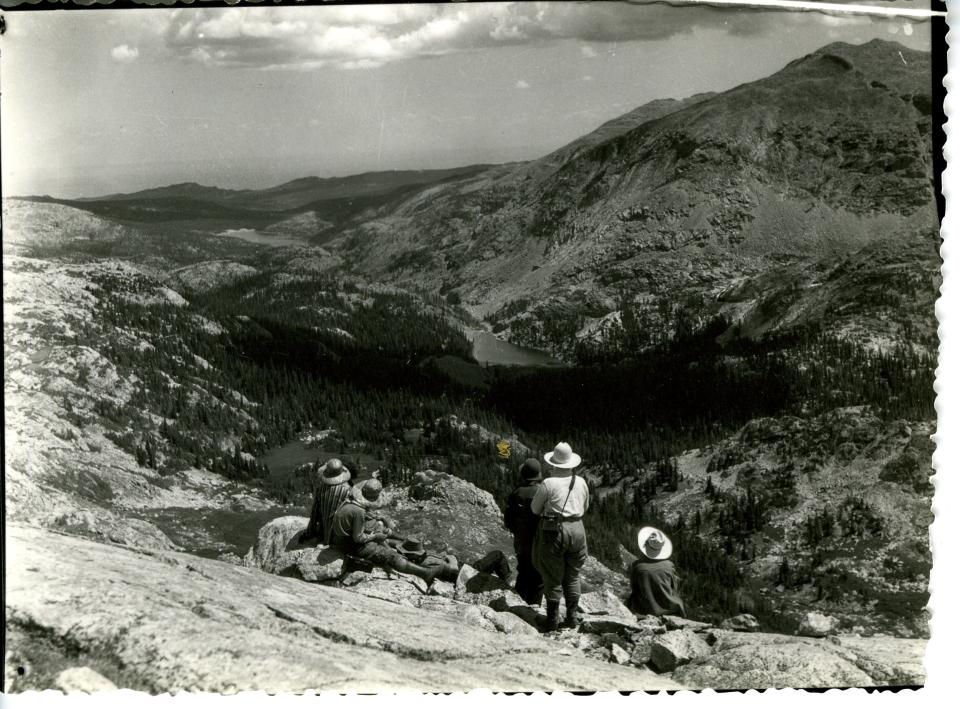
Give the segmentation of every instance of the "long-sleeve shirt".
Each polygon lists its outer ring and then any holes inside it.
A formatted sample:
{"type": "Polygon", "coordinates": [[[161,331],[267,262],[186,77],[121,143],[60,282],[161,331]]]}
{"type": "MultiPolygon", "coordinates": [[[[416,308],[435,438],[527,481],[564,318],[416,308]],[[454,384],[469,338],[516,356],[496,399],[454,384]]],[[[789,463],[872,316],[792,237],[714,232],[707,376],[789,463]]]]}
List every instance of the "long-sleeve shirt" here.
{"type": "Polygon", "coordinates": [[[546,517],[579,517],[585,513],[589,505],[589,490],[586,482],[582,476],[576,476],[571,490],[571,476],[545,478],[541,484],[535,495],[531,504],[531,508],[534,513],[546,517]]]}
{"type": "Polygon", "coordinates": [[[334,516],[331,533],[331,545],[352,552],[372,540],[373,534],[366,532],[364,528],[366,515],[363,508],[351,501],[343,504],[339,507],[334,516]]]}

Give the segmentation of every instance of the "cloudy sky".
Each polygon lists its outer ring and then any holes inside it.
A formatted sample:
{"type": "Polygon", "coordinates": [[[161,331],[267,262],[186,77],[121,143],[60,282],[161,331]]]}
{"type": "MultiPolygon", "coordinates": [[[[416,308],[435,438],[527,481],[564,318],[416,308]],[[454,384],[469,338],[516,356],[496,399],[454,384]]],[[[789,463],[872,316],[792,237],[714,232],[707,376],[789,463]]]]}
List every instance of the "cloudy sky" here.
{"type": "Polygon", "coordinates": [[[917,49],[930,49],[929,23],[886,16],[607,3],[497,3],[394,5],[7,12],[7,33],[0,39],[3,193],[88,196],[186,181],[229,187],[263,187],[306,175],[332,176],[382,169],[439,167],[534,158],[649,100],[724,89],[771,74],[795,58],[834,41],[861,43],[879,37],[917,49]]]}

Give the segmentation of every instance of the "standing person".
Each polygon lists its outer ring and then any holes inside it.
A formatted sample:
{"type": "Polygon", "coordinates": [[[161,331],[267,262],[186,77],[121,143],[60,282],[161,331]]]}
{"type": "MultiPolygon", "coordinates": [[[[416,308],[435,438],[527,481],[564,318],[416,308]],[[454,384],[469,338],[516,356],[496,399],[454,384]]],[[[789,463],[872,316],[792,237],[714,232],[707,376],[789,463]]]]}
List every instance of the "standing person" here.
{"type": "Polygon", "coordinates": [[[333,518],[336,511],[349,494],[351,487],[349,483],[351,476],[350,472],[338,458],[331,458],[316,472],[313,479],[314,491],[314,499],[309,524],[302,536],[302,540],[313,539],[319,539],[325,544],[329,545],[333,518]]]}
{"type": "Polygon", "coordinates": [[[576,627],[578,623],[578,607],[580,595],[580,571],[587,558],[587,543],[582,518],[589,505],[589,490],[585,480],[572,472],[582,461],[566,442],[560,442],[551,453],[545,454],[544,459],[551,468],[551,476],[543,481],[536,493],[531,504],[532,511],[540,516],[534,550],[534,564],[543,577],[547,616],[542,628],[545,633],[555,630],[559,627],[559,601],[562,596],[566,603],[565,627],[576,627]]]}
{"type": "Polygon", "coordinates": [[[661,531],[653,527],[644,527],[639,531],[637,540],[642,556],[631,565],[631,595],[628,602],[629,607],[634,613],[659,616],[666,615],[678,615],[685,618],[685,608],[678,591],[679,581],[673,562],[669,560],[672,553],[672,541],[661,531]]]}
{"type": "Polygon", "coordinates": [[[409,561],[395,549],[384,543],[389,535],[385,532],[368,533],[364,528],[368,512],[382,507],[386,501],[382,496],[382,484],[375,478],[354,485],[346,501],[339,507],[334,516],[331,534],[331,545],[339,549],[348,555],[357,557],[379,565],[389,567],[399,572],[412,574],[424,580],[429,587],[440,572],[440,567],[429,569],[409,561]]]}
{"type": "Polygon", "coordinates": [[[504,515],[505,525],[514,537],[514,547],[517,559],[517,577],[515,587],[517,594],[529,605],[540,605],[543,595],[543,580],[533,563],[533,552],[539,518],[530,507],[543,479],[540,464],[535,458],[528,458],[520,468],[521,483],[509,494],[504,515]]]}

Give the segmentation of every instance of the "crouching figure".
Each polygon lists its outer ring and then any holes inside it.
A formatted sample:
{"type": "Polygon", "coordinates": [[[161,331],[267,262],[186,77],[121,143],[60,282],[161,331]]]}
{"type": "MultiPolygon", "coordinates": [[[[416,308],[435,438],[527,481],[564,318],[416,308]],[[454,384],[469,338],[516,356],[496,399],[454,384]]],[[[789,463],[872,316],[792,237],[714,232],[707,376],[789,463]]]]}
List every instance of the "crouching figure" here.
{"type": "Polygon", "coordinates": [[[407,559],[395,549],[385,543],[389,535],[384,532],[365,532],[365,524],[372,511],[383,506],[387,501],[382,493],[382,484],[376,479],[371,479],[353,486],[348,497],[337,510],[333,519],[331,534],[331,545],[341,550],[347,555],[363,559],[377,565],[391,568],[399,572],[414,575],[426,581],[428,585],[432,584],[442,567],[426,568],[407,559]]]}
{"type": "Polygon", "coordinates": [[[642,555],[631,567],[631,595],[627,606],[637,614],[661,616],[672,615],[685,616],[685,608],[679,593],[679,580],[673,562],[669,560],[672,553],[672,542],[662,531],[653,527],[643,527],[638,534],[638,545],[642,555]]]}

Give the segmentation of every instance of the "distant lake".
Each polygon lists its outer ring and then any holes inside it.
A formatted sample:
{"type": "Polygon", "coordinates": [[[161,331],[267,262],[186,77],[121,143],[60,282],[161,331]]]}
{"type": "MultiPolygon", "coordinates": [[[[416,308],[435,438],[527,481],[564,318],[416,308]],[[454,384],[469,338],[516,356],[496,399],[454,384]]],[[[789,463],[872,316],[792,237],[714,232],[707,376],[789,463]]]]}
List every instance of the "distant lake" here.
{"type": "Polygon", "coordinates": [[[499,339],[489,331],[473,330],[466,333],[472,344],[472,355],[479,363],[484,364],[507,366],[532,366],[536,367],[557,366],[566,366],[564,363],[537,349],[518,346],[499,339]]]}
{"type": "Polygon", "coordinates": [[[261,233],[255,229],[242,228],[240,229],[228,229],[217,234],[220,236],[239,239],[253,243],[271,246],[302,246],[305,242],[296,238],[285,236],[261,233]]]}
{"type": "Polygon", "coordinates": [[[333,457],[341,457],[353,459],[372,470],[379,467],[379,462],[372,456],[362,453],[326,451],[308,445],[300,440],[295,440],[271,449],[257,459],[259,463],[268,466],[272,479],[281,480],[287,478],[298,467],[306,463],[312,463],[318,460],[323,462],[333,457]]]}

